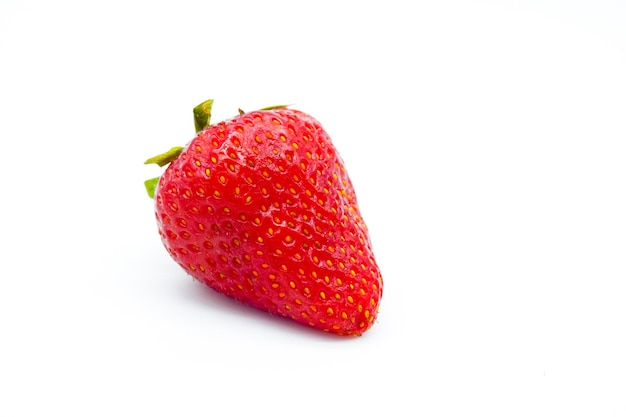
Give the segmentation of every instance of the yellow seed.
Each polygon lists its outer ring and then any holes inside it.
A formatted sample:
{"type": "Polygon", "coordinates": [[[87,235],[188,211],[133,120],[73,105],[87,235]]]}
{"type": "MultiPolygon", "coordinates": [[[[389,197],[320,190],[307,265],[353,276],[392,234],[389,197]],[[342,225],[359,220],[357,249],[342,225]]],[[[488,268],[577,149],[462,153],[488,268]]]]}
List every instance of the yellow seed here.
{"type": "Polygon", "coordinates": [[[292,281],[291,282],[290,280],[289,285],[292,289],[295,289],[296,287],[295,283],[292,281]]]}
{"type": "Polygon", "coordinates": [[[345,311],[341,313],[341,316],[343,319],[347,319],[348,317],[345,311]]]}
{"type": "Polygon", "coordinates": [[[320,296],[322,299],[326,299],[326,296],[324,292],[322,292],[324,291],[320,292],[320,296]]]}
{"type": "Polygon", "coordinates": [[[353,303],[354,303],[354,301],[353,297],[349,295],[347,298],[348,302],[353,303]]]}
{"type": "Polygon", "coordinates": [[[330,306],[327,310],[327,314],[330,316],[332,316],[334,313],[333,309],[330,306]]]}

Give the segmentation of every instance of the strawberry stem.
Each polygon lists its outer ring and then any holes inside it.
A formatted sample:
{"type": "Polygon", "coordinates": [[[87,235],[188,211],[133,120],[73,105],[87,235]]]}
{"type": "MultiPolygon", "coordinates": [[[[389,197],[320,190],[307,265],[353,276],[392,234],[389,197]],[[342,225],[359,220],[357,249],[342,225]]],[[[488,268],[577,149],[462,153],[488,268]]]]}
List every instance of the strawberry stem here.
{"type": "Polygon", "coordinates": [[[197,133],[205,128],[210,125],[211,114],[211,110],[213,103],[214,99],[209,99],[196,106],[193,110],[194,116],[195,129],[197,133]]]}

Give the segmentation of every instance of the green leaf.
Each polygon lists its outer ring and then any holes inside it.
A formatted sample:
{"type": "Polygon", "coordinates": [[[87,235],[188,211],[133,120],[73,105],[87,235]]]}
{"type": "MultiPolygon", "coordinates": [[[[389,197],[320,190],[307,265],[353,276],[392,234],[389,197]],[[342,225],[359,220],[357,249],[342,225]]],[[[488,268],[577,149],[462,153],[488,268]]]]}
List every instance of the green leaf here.
{"type": "Polygon", "coordinates": [[[194,115],[194,119],[196,134],[202,130],[206,127],[210,125],[211,111],[214,99],[209,99],[196,106],[193,110],[194,115]]]}
{"type": "Polygon", "coordinates": [[[173,147],[168,151],[150,158],[143,163],[148,164],[154,163],[162,167],[166,165],[178,157],[182,151],[184,147],[173,147]]]}
{"type": "Polygon", "coordinates": [[[265,107],[260,109],[261,110],[270,110],[277,109],[286,108],[292,105],[290,104],[286,105],[278,105],[265,107]]]}
{"type": "Polygon", "coordinates": [[[156,178],[149,179],[144,182],[144,185],[147,192],[150,198],[154,198],[156,187],[159,181],[160,177],[154,177],[156,178]]]}

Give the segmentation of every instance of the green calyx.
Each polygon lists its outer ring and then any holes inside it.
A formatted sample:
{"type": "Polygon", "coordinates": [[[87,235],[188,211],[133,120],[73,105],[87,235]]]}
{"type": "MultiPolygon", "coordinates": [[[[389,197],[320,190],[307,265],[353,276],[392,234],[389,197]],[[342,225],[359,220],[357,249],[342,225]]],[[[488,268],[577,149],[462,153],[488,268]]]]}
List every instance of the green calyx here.
{"type": "Polygon", "coordinates": [[[194,118],[195,129],[197,133],[205,128],[210,125],[211,111],[214,99],[209,99],[196,106],[193,110],[194,118]]]}
{"type": "MultiPolygon", "coordinates": [[[[196,133],[197,133],[210,126],[212,105],[214,101],[212,98],[201,103],[193,108],[194,122],[196,133]]],[[[168,151],[157,155],[146,160],[144,164],[156,164],[160,167],[163,167],[177,158],[183,150],[183,147],[173,147],[168,151]]],[[[146,180],[144,183],[145,188],[150,198],[154,198],[155,193],[160,177],[156,177],[146,180]]],[[[290,105],[276,105],[263,108],[259,110],[271,110],[285,108],[290,105]]],[[[239,108],[240,115],[245,113],[239,108]]]]}
{"type": "MultiPolygon", "coordinates": [[[[211,115],[211,111],[213,100],[209,99],[196,106],[193,110],[195,129],[197,133],[210,125],[211,115]]],[[[169,150],[148,159],[143,163],[148,164],[157,164],[160,168],[168,164],[174,160],[181,154],[183,147],[174,147],[169,150]]],[[[147,180],[144,182],[144,186],[150,198],[154,198],[155,193],[160,177],[156,177],[147,180]]]]}
{"type": "Polygon", "coordinates": [[[286,108],[290,106],[291,105],[276,105],[274,106],[270,106],[259,109],[261,110],[270,110],[286,108]]]}
{"type": "Polygon", "coordinates": [[[144,181],[144,185],[149,197],[154,198],[156,187],[160,179],[160,177],[155,177],[144,181]]]}
{"type": "Polygon", "coordinates": [[[175,159],[179,156],[183,149],[182,147],[173,147],[168,151],[155,156],[148,159],[143,164],[149,164],[154,163],[162,167],[166,165],[175,159]]]}
{"type": "MultiPolygon", "coordinates": [[[[179,156],[183,149],[182,147],[173,147],[168,151],[150,158],[145,161],[144,164],[157,164],[160,168],[166,165],[175,159],[179,156]]],[[[160,177],[155,177],[144,182],[145,188],[150,198],[154,198],[155,190],[158,183],[160,177]]]]}

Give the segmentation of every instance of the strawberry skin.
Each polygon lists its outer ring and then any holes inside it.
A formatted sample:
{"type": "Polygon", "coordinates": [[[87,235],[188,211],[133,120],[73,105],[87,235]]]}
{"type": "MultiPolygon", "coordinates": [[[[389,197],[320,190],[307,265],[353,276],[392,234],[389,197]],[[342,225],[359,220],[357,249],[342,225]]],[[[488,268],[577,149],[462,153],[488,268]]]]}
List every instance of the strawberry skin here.
{"type": "Polygon", "coordinates": [[[368,231],[360,214],[355,193],[343,163],[329,137],[317,120],[302,112],[285,107],[242,113],[233,119],[205,127],[168,166],[158,183],[155,193],[156,220],[163,244],[175,261],[194,278],[219,292],[260,310],[289,318],[307,326],[341,335],[361,335],[372,326],[377,316],[383,289],[382,277],[374,257],[368,231]]]}

